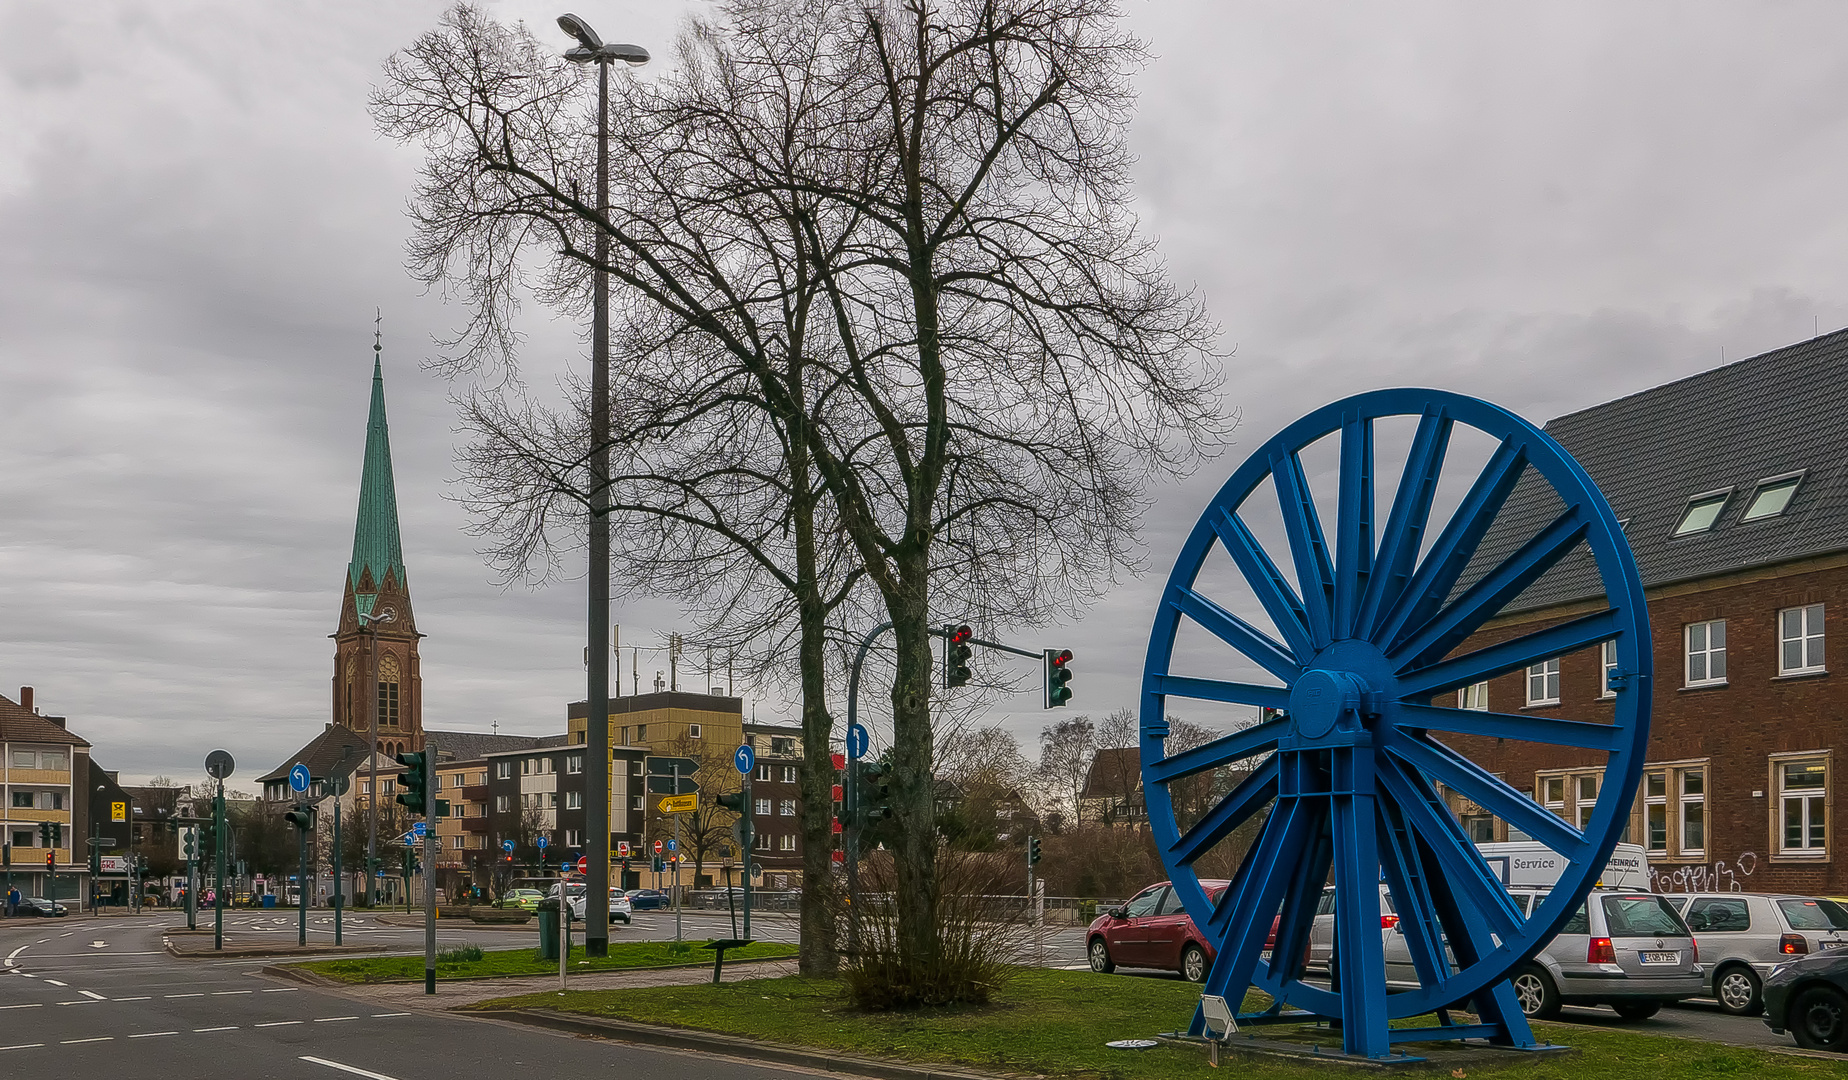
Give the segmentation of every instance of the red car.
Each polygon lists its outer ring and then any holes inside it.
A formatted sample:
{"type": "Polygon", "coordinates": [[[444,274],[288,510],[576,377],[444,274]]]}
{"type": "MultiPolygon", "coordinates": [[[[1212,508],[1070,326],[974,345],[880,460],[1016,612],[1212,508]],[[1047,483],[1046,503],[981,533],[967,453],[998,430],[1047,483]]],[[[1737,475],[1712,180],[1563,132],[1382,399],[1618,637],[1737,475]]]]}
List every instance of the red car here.
{"type": "MultiPolygon", "coordinates": [[[[1191,982],[1204,982],[1216,951],[1182,908],[1179,897],[1167,881],[1148,887],[1120,907],[1112,908],[1094,920],[1087,930],[1087,952],[1092,971],[1107,974],[1119,966],[1176,970],[1191,982]]],[[[1221,880],[1201,880],[1209,900],[1216,901],[1229,883],[1221,880]]]]}

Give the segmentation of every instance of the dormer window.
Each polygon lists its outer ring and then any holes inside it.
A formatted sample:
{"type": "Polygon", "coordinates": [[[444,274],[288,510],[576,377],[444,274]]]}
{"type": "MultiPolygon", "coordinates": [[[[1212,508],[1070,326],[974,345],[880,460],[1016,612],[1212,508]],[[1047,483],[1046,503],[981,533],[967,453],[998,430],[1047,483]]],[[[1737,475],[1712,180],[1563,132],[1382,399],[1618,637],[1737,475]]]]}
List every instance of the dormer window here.
{"type": "Polygon", "coordinates": [[[1677,537],[1712,531],[1729,499],[1733,489],[1727,488],[1692,496],[1672,535],[1677,537]]]}
{"type": "Polygon", "coordinates": [[[1788,508],[1803,477],[1803,471],[1764,479],[1759,482],[1741,519],[1742,522],[1750,522],[1782,515],[1788,508]]]}

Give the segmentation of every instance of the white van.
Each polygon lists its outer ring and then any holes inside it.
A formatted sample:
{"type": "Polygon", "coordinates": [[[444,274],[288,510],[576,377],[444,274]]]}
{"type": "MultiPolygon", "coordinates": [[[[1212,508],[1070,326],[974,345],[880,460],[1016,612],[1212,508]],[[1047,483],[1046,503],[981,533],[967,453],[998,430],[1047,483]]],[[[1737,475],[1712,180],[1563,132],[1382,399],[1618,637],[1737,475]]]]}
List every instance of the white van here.
{"type": "MultiPolygon", "coordinates": [[[[1505,886],[1511,888],[1548,889],[1558,881],[1566,866],[1565,858],[1538,841],[1478,844],[1478,849],[1505,886]]],[[[1649,884],[1646,854],[1639,844],[1621,843],[1615,846],[1602,874],[1594,887],[1647,892],[1649,884]]]]}

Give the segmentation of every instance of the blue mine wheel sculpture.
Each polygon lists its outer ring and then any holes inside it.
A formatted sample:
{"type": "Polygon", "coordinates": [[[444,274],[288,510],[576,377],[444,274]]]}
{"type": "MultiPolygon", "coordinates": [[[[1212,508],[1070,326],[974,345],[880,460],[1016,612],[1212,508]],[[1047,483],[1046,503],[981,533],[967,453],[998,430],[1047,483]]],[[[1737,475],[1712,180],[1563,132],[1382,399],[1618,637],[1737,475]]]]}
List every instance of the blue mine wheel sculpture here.
{"type": "Polygon", "coordinates": [[[1386,1058],[1394,1043],[1480,1037],[1518,1048],[1536,1045],[1508,979],[1575,911],[1598,878],[1628,819],[1645,754],[1650,706],[1650,639],[1642,586],[1620,523],[1582,467],[1551,437],[1511,412],[1474,398],[1425,388],[1368,392],[1325,406],[1287,427],[1245,461],[1207,507],[1176,561],[1151,632],[1141,704],[1141,775],[1152,829],[1179,898],[1217,950],[1204,988],[1240,1009],[1250,988],[1273,999],[1267,1010],[1239,1016],[1241,1026],[1316,1016],[1339,1020],[1346,1053],[1386,1058]],[[1615,650],[1611,723],[1455,708],[1458,689],[1606,642],[1615,650]],[[1582,829],[1562,820],[1469,758],[1455,736],[1521,741],[1603,754],[1603,784],[1582,829]],[[1524,913],[1447,807],[1439,786],[1466,798],[1565,858],[1566,872],[1531,913],[1524,913]],[[1589,549],[1607,606],[1549,624],[1515,625],[1501,641],[1458,654],[1466,639],[1581,544],[1589,549]],[[1261,722],[1201,746],[1166,753],[1170,697],[1259,707],[1261,722]],[[1426,535],[1453,432],[1460,423],[1499,443],[1435,538],[1426,535]],[[1171,673],[1182,619],[1194,622],[1280,686],[1171,673]],[[1374,427],[1388,417],[1416,427],[1385,523],[1375,530],[1374,427]],[[1340,464],[1332,542],[1322,528],[1301,451],[1338,431],[1340,464]],[[1255,840],[1215,904],[1195,864],[1243,824],[1257,821],[1255,840]],[[1558,496],[1519,504],[1556,507],[1556,517],[1504,522],[1489,553],[1482,543],[1523,475],[1558,496]],[[1306,971],[1312,925],[1327,881],[1336,886],[1330,979],[1306,971]],[[1210,772],[1232,788],[1192,821],[1177,820],[1173,785],[1210,772]],[[1195,587],[1215,543],[1235,565],[1244,596],[1208,597],[1195,587]],[[1246,503],[1270,480],[1292,576],[1247,526],[1269,510],[1270,496],[1246,503]],[[1386,941],[1402,932],[1411,967],[1387,983],[1386,941]],[[1388,1021],[1436,1011],[1439,1027],[1391,1028],[1388,1021]],[[1473,1001],[1482,1023],[1453,1022],[1447,1009],[1473,1001]],[[1240,603],[1254,620],[1261,605],[1277,636],[1232,612],[1240,603]],[[1397,925],[1382,921],[1381,884],[1389,891],[1397,925]]]}

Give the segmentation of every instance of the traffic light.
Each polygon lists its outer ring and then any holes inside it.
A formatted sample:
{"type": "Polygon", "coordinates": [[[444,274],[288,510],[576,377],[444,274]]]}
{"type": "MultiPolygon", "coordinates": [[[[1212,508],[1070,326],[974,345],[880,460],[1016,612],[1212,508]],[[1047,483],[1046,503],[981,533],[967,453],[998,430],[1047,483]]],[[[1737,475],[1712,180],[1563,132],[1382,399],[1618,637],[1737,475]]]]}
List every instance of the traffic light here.
{"type": "Polygon", "coordinates": [[[720,794],[714,799],[718,806],[741,816],[746,816],[748,811],[746,794],[741,790],[737,792],[720,794]]]}
{"type": "Polygon", "coordinates": [[[48,850],[46,854],[46,865],[48,869],[55,869],[55,852],[48,850]]]}
{"type": "Polygon", "coordinates": [[[1027,859],[1029,867],[1037,865],[1041,860],[1041,842],[1038,836],[1028,836],[1027,859]]]}
{"type": "Polygon", "coordinates": [[[196,858],[197,852],[198,829],[187,827],[183,835],[183,854],[188,861],[192,861],[196,858]]]}
{"type": "Polygon", "coordinates": [[[59,823],[47,822],[40,822],[40,835],[43,847],[54,848],[60,845],[62,828],[59,823]]]}
{"type": "Polygon", "coordinates": [[[862,760],[858,762],[859,774],[856,784],[854,814],[856,826],[863,829],[871,828],[874,822],[891,818],[889,773],[891,768],[882,762],[862,760]]]}
{"type": "Polygon", "coordinates": [[[944,684],[947,689],[968,685],[972,677],[970,662],[972,655],[972,629],[967,624],[951,628],[945,627],[949,632],[944,684]]]}
{"type": "Polygon", "coordinates": [[[408,752],[395,755],[393,759],[405,769],[396,782],[399,790],[394,801],[409,808],[413,814],[421,816],[425,813],[427,794],[431,782],[430,771],[431,762],[428,754],[421,752],[408,752]]]}
{"type": "Polygon", "coordinates": [[[315,813],[314,807],[304,804],[296,804],[294,808],[285,814],[285,819],[291,826],[304,833],[311,831],[314,827],[315,813]]]}
{"type": "Polygon", "coordinates": [[[1043,656],[1045,695],[1045,708],[1061,707],[1067,705],[1072,696],[1072,692],[1067,685],[1073,676],[1069,666],[1072,656],[1070,649],[1060,650],[1046,649],[1043,656]]]}

